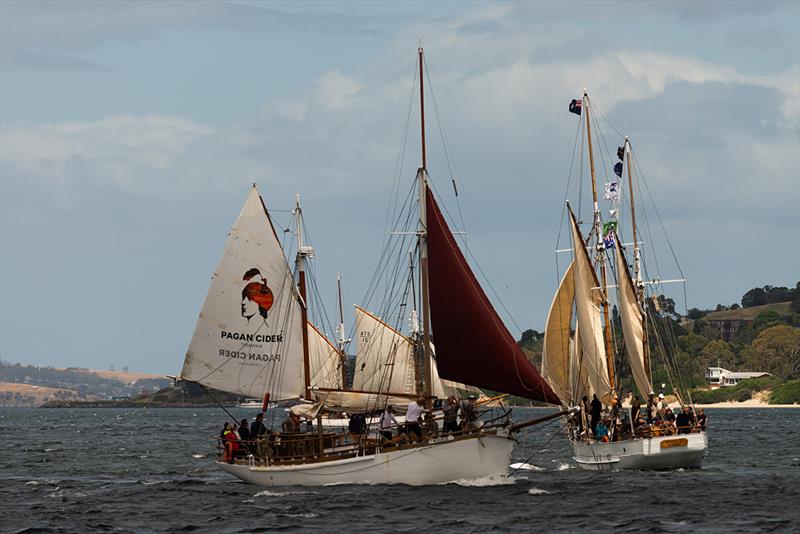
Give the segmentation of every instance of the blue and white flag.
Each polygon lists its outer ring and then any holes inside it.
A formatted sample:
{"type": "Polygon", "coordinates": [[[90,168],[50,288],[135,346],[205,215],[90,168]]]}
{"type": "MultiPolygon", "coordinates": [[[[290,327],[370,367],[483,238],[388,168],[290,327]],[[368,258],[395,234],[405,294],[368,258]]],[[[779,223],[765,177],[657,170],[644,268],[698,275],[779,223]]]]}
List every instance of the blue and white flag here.
{"type": "Polygon", "coordinates": [[[603,237],[603,242],[606,249],[609,249],[614,248],[615,242],[615,232],[611,231],[607,235],[603,237]]]}
{"type": "Polygon", "coordinates": [[[623,167],[623,166],[622,162],[617,162],[614,167],[614,171],[615,173],[618,177],[622,177],[623,167]]]}
{"type": "Polygon", "coordinates": [[[619,190],[617,181],[613,181],[605,184],[605,189],[604,200],[615,202],[619,202],[619,190]]]}

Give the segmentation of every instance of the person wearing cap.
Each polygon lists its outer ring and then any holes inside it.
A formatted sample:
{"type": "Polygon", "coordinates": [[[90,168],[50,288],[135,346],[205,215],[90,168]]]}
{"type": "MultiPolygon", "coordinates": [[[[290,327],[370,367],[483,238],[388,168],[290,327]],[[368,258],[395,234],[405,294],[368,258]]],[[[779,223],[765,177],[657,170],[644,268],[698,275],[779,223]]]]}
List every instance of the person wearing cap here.
{"type": "Polygon", "coordinates": [[[648,395],[646,410],[646,420],[647,424],[652,424],[655,418],[657,409],[656,408],[655,393],[651,390],[648,395]]]}
{"type": "Polygon", "coordinates": [[[661,419],[664,420],[665,418],[665,409],[668,408],[668,404],[665,399],[665,395],[661,392],[658,396],[658,400],[656,406],[657,411],[661,419]]]}
{"type": "Polygon", "coordinates": [[[475,404],[476,396],[474,395],[469,395],[465,404],[461,407],[462,417],[462,430],[467,431],[474,429],[477,425],[477,412],[475,404]]]}
{"type": "Polygon", "coordinates": [[[442,407],[444,417],[442,433],[447,433],[458,432],[457,418],[459,406],[454,395],[450,395],[446,400],[442,407]]]}

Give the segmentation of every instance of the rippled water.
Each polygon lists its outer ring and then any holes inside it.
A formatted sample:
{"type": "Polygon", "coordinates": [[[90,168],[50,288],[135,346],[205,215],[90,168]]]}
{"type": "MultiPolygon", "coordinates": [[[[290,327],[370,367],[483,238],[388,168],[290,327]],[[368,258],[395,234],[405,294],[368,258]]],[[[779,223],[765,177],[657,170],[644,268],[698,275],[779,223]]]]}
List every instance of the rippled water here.
{"type": "MultiPolygon", "coordinates": [[[[800,522],[800,409],[740,409],[708,410],[710,450],[703,469],[671,472],[635,472],[595,473],[578,470],[571,461],[565,437],[556,434],[558,423],[532,428],[522,435],[514,453],[514,476],[500,481],[472,481],[429,487],[344,485],[315,488],[263,488],[244,484],[214,468],[210,436],[217,434],[225,415],[218,409],[8,409],[0,411],[0,435],[5,446],[0,461],[0,532],[82,532],[89,529],[120,532],[179,531],[235,532],[296,531],[448,532],[617,531],[680,532],[691,530],[709,532],[796,531],[800,522]]],[[[546,410],[516,409],[516,419],[541,416],[546,410]]]]}

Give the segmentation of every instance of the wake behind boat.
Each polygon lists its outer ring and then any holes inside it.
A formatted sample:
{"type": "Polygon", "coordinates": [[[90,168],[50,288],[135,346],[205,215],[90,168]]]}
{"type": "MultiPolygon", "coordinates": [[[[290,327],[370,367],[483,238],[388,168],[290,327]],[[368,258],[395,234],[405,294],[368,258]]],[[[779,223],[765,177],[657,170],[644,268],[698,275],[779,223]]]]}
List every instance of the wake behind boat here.
{"type": "MultiPolygon", "coordinates": [[[[645,283],[642,274],[646,269],[641,252],[634,199],[633,156],[629,139],[617,151],[618,162],[614,166],[615,178],[605,185],[604,199],[610,204],[606,219],[599,207],[593,152],[589,97],[585,92],[582,99],[572,101],[569,110],[585,119],[593,202],[592,220],[588,239],[584,239],[579,220],[569,203],[566,207],[571,243],[572,260],[566,268],[549,311],[545,331],[542,374],[565,405],[581,407],[581,411],[567,421],[574,458],[580,468],[595,470],[622,469],[668,469],[700,466],[708,446],[704,415],[696,411],[675,361],[677,350],[671,319],[660,311],[666,297],[654,292],[668,282],[655,276],[645,283]],[[622,237],[621,209],[623,164],[627,162],[628,202],[633,254],[632,274],[626,256],[622,237]],[[661,378],[670,384],[682,411],[676,417],[662,392],[657,399],[653,390],[651,354],[659,356],[661,378]],[[627,411],[623,406],[622,380],[630,380],[628,388],[638,390],[639,397],[632,394],[627,411]],[[612,288],[616,288],[616,305],[611,309],[612,288]],[[614,357],[624,348],[628,361],[614,357]],[[638,399],[648,399],[644,411],[638,399]]],[[[655,258],[657,252],[653,246],[650,257],[655,258]]],[[[657,274],[658,264],[649,272],[657,274]]]]}
{"type": "MultiPolygon", "coordinates": [[[[401,335],[399,325],[367,329],[378,333],[381,341],[361,340],[376,354],[363,362],[362,390],[327,386],[312,362],[313,347],[325,347],[321,333],[309,323],[306,270],[314,250],[305,243],[299,201],[295,210],[297,246],[295,273],[290,267],[261,196],[254,185],[230,234],[222,259],[217,267],[181,372],[182,379],[249,397],[264,398],[264,404],[300,399],[315,401],[294,406],[279,432],[266,429],[259,416],[253,429],[225,428],[220,438],[219,467],[243,480],[260,485],[370,483],[435,484],[459,480],[506,475],[518,430],[567,414],[563,410],[538,419],[512,425],[509,410],[481,418],[472,400],[461,406],[461,426],[456,425],[454,399],[448,399],[441,432],[433,413],[434,398],[446,394],[444,386],[483,388],[555,405],[560,401],[521,350],[496,313],[457,244],[429,185],[425,151],[423,51],[418,49],[420,93],[422,161],[412,188],[417,191],[417,204],[401,218],[414,226],[401,233],[401,246],[386,247],[399,253],[399,262],[412,264],[409,270],[387,267],[388,253],[383,256],[376,280],[384,280],[387,288],[381,298],[398,322],[410,321],[411,334],[401,335]],[[322,412],[349,413],[349,432],[326,432],[322,423],[322,412]],[[382,412],[390,415],[376,428],[370,426],[366,416],[382,412]],[[390,407],[408,409],[404,425],[392,419],[390,407]],[[301,431],[300,416],[317,423],[314,430],[301,431]],[[403,281],[387,279],[403,272],[403,281]]],[[[360,318],[375,326],[378,317],[364,312],[360,318]]],[[[276,409],[267,413],[275,423],[276,409]]]]}

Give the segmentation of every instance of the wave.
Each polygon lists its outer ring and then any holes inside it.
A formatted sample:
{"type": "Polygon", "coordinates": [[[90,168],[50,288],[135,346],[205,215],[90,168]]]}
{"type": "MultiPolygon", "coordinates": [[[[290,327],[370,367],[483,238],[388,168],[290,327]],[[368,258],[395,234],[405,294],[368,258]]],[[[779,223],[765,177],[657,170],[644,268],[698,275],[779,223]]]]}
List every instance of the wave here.
{"type": "Polygon", "coordinates": [[[532,488],[528,490],[528,494],[533,495],[550,495],[551,493],[552,492],[543,489],[537,488],[532,488]]]}
{"type": "Polygon", "coordinates": [[[522,462],[514,463],[509,466],[511,469],[516,470],[541,471],[545,471],[545,469],[536,465],[522,462]]]}

